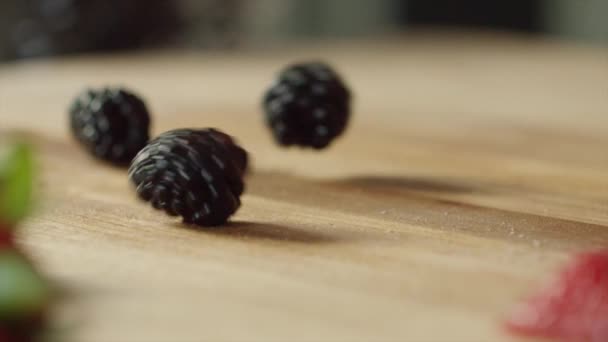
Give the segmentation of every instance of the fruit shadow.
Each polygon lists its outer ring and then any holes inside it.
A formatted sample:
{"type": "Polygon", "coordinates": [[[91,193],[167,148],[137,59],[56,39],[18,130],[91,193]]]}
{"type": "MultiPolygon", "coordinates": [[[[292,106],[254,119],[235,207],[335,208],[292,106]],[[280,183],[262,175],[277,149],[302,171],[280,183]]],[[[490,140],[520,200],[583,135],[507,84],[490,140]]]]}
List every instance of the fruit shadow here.
{"type": "Polygon", "coordinates": [[[252,174],[250,186],[254,191],[268,193],[269,184],[273,184],[278,189],[292,189],[295,193],[303,192],[330,190],[349,190],[369,192],[396,193],[417,192],[462,194],[486,192],[480,182],[476,182],[472,179],[465,179],[445,178],[411,175],[371,175],[367,174],[350,176],[342,178],[322,179],[299,176],[284,172],[260,170],[252,174]]]}
{"type": "Polygon", "coordinates": [[[481,188],[463,182],[443,180],[430,178],[393,176],[376,176],[364,175],[323,182],[328,185],[343,186],[361,190],[389,192],[412,191],[442,193],[447,193],[464,194],[478,192],[482,192],[481,188]]]}
{"type": "Polygon", "coordinates": [[[209,229],[202,229],[196,226],[191,226],[180,224],[181,227],[194,230],[203,234],[214,235],[246,240],[258,240],[275,241],[308,244],[316,244],[337,242],[339,239],[335,236],[320,232],[307,230],[271,223],[244,221],[234,221],[222,226],[209,229]]]}

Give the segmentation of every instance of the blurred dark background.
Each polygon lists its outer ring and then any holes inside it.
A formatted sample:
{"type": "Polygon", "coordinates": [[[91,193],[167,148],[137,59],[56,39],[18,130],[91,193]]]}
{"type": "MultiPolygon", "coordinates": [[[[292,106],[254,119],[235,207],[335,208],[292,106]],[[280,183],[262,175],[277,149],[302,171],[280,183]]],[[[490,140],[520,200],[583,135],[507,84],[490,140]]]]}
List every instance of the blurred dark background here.
{"type": "Polygon", "coordinates": [[[332,37],[370,37],[417,28],[439,27],[444,30],[453,28],[513,31],[533,35],[543,35],[601,45],[608,45],[608,0],[526,0],[499,1],[465,0],[457,1],[441,0],[175,0],[4,0],[0,4],[0,60],[4,60],[87,52],[101,52],[163,46],[208,49],[222,49],[265,44],[278,44],[299,39],[314,39],[332,37]]]}

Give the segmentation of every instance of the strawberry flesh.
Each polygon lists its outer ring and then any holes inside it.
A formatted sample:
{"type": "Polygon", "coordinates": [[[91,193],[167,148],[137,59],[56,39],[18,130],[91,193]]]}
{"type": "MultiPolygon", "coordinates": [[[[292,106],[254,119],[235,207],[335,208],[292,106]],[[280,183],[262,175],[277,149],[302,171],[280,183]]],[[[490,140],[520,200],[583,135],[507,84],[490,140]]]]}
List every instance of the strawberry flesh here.
{"type": "Polygon", "coordinates": [[[513,333],[526,336],[547,338],[569,342],[608,342],[608,251],[580,254],[545,288],[519,306],[509,318],[506,323],[507,329],[513,333]]]}

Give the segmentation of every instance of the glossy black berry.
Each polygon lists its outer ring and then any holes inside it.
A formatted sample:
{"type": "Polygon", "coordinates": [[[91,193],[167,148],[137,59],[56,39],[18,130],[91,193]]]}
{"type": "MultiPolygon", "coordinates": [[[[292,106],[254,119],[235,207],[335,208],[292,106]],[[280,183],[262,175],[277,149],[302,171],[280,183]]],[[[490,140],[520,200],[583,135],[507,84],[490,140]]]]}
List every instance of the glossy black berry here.
{"type": "Polygon", "coordinates": [[[306,63],[289,66],[280,73],[276,82],[267,92],[263,101],[266,117],[266,121],[273,133],[275,140],[281,145],[286,146],[295,145],[320,149],[327,147],[333,139],[339,136],[344,132],[350,116],[351,106],[351,93],[338,74],[327,65],[322,63],[306,63]]]}
{"type": "Polygon", "coordinates": [[[129,176],[140,198],[151,203],[156,209],[163,210],[170,215],[183,217],[184,222],[204,226],[214,226],[224,224],[240,207],[240,197],[244,190],[243,177],[246,171],[248,159],[246,151],[237,145],[231,137],[214,129],[180,129],[167,132],[152,140],[134,159],[129,170],[129,176]]]}
{"type": "Polygon", "coordinates": [[[141,149],[145,146],[149,139],[150,118],[145,103],[135,95],[123,89],[108,89],[98,90],[88,90],[82,93],[74,102],[69,110],[71,131],[84,148],[96,157],[118,165],[127,165],[141,149]]]}

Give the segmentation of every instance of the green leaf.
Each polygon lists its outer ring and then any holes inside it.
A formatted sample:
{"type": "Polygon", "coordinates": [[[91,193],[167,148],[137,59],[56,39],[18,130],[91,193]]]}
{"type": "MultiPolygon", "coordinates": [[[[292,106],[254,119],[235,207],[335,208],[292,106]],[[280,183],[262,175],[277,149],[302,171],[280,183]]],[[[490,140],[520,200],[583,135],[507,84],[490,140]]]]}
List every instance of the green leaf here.
{"type": "Polygon", "coordinates": [[[18,144],[8,150],[5,157],[0,162],[0,220],[9,224],[13,224],[24,218],[30,210],[32,203],[32,196],[34,171],[32,151],[28,145],[24,144],[18,144]]]}
{"type": "Polygon", "coordinates": [[[39,314],[43,312],[49,304],[51,297],[51,291],[45,280],[36,271],[31,264],[21,255],[13,251],[0,252],[0,320],[5,320],[26,319],[31,316],[39,314]]]}

